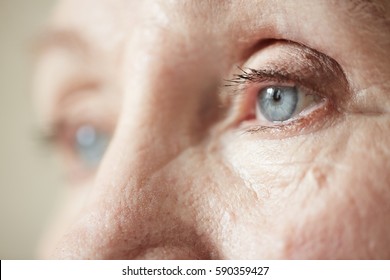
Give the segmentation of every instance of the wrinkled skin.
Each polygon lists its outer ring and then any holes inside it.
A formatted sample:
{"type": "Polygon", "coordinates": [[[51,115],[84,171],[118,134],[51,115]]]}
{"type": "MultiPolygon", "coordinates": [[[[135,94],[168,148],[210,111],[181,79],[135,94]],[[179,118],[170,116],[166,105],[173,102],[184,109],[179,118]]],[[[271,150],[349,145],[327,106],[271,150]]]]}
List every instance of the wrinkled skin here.
{"type": "Polygon", "coordinates": [[[44,126],[59,117],[70,123],[93,123],[97,128],[112,133],[111,142],[98,168],[94,170],[83,167],[62,141],[57,145],[69,176],[69,193],[41,248],[41,258],[98,259],[336,259],[342,258],[383,259],[390,258],[390,10],[389,1],[376,1],[370,5],[362,1],[254,1],[181,1],[69,0],[60,2],[49,23],[50,38],[44,42],[38,60],[35,95],[40,120],[44,126]],[[298,121],[279,124],[260,129],[251,129],[263,120],[247,116],[257,105],[249,93],[260,84],[224,86],[240,72],[237,66],[257,69],[270,66],[302,75],[325,100],[329,106],[297,117],[298,121]],[[311,70],[310,62],[323,56],[325,63],[315,63],[311,70]],[[310,61],[305,53],[312,51],[316,53],[310,61]]]}

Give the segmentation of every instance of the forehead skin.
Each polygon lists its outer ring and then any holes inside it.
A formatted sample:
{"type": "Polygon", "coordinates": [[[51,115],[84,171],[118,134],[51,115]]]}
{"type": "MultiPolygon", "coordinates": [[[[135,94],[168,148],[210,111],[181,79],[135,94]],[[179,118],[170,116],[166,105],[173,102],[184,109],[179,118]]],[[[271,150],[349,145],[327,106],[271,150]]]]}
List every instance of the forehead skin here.
{"type": "MultiPolygon", "coordinates": [[[[376,217],[389,217],[389,192],[384,185],[390,182],[389,175],[388,123],[390,62],[389,1],[313,1],[309,0],[267,1],[182,1],[68,0],[61,2],[50,22],[50,31],[57,34],[62,40],[47,40],[43,45],[43,58],[54,49],[83,49],[83,56],[87,56],[105,82],[117,84],[113,96],[123,98],[121,113],[117,130],[97,176],[96,183],[80,211],[66,227],[65,237],[56,237],[58,258],[102,258],[149,257],[152,252],[143,249],[162,240],[165,245],[179,248],[188,246],[189,255],[167,254],[167,258],[314,258],[389,257],[389,251],[384,244],[389,241],[390,228],[381,226],[384,222],[376,217]],[[273,142],[230,137],[220,147],[218,130],[208,138],[198,132],[211,127],[216,118],[212,112],[218,104],[212,94],[236,66],[244,62],[256,51],[263,40],[272,38],[291,41],[304,45],[330,56],[340,64],[354,93],[353,101],[355,105],[343,125],[318,134],[273,142]],[[200,250],[191,252],[198,241],[200,250]],[[369,247],[356,246],[361,241],[369,247]],[[348,222],[340,224],[340,216],[348,222]]],[[[56,101],[51,91],[41,91],[38,100],[47,102],[40,108],[47,113],[56,101]]]]}
{"type": "Polygon", "coordinates": [[[386,52],[390,47],[390,9],[388,1],[320,1],[303,0],[297,1],[256,1],[160,1],[115,1],[69,0],[62,1],[51,20],[49,38],[43,42],[43,46],[65,45],[76,36],[88,47],[88,52],[104,57],[111,62],[123,61],[127,45],[141,37],[143,42],[143,46],[155,51],[158,46],[175,44],[172,55],[184,58],[178,61],[182,64],[198,60],[198,55],[204,55],[196,50],[200,46],[210,49],[210,56],[221,56],[221,64],[216,66],[223,71],[232,66],[227,57],[234,61],[241,60],[255,44],[265,38],[281,38],[301,43],[324,53],[335,59],[342,67],[347,74],[355,91],[363,93],[374,86],[371,92],[375,92],[377,87],[389,89],[388,75],[390,59],[386,52]],[[61,36],[70,38],[59,40],[61,36]]]}

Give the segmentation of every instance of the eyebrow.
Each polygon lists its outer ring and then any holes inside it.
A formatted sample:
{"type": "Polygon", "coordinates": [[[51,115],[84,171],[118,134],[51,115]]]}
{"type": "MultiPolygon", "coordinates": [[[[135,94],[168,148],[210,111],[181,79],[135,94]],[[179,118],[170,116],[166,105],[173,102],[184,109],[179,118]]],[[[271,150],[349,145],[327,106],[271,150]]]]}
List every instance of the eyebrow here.
{"type": "MultiPolygon", "coordinates": [[[[379,27],[384,28],[390,28],[390,19],[386,13],[386,7],[384,1],[374,0],[350,0],[348,1],[332,1],[332,6],[333,4],[335,10],[337,9],[342,11],[356,20],[364,23],[368,22],[374,24],[379,27]]],[[[373,25],[368,25],[366,29],[373,29],[373,25]]]]}
{"type": "MultiPolygon", "coordinates": [[[[373,15],[375,17],[384,17],[385,15],[385,8],[382,3],[379,3],[379,1],[371,0],[348,0],[350,1],[345,1],[345,3],[349,3],[350,11],[353,13],[357,14],[361,13],[365,13],[373,15]]],[[[336,3],[340,4],[339,2],[336,3]]]]}
{"type": "Polygon", "coordinates": [[[90,47],[85,38],[84,38],[78,33],[71,30],[50,30],[43,33],[36,38],[33,43],[33,49],[36,54],[40,54],[52,48],[56,48],[60,47],[74,51],[77,51],[83,54],[87,53],[90,49],[90,47]]]}

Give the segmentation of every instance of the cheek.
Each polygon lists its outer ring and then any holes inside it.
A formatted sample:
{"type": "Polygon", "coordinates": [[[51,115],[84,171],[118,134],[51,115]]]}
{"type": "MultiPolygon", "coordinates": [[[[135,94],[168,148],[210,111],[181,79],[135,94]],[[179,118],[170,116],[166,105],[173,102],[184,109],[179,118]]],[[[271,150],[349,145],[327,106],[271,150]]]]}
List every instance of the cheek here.
{"type": "Polygon", "coordinates": [[[385,185],[377,181],[378,177],[370,176],[366,171],[366,164],[355,164],[352,168],[356,171],[355,175],[345,177],[339,174],[329,181],[329,188],[313,194],[304,201],[300,200],[295,206],[291,206],[284,214],[284,218],[280,218],[278,222],[283,225],[279,233],[284,243],[284,254],[286,258],[298,259],[307,258],[345,259],[354,258],[364,259],[389,258],[390,254],[390,227],[385,221],[390,220],[389,191],[385,189],[389,182],[385,185]],[[360,171],[364,176],[357,175],[360,171]]]}
{"type": "Polygon", "coordinates": [[[388,162],[389,154],[384,134],[389,133],[384,130],[380,120],[371,123],[358,119],[351,119],[345,123],[316,135],[309,135],[282,140],[254,141],[243,138],[239,141],[229,140],[225,150],[226,158],[240,175],[247,187],[253,190],[257,195],[258,200],[248,211],[255,214],[251,217],[257,219],[257,225],[242,215],[237,223],[244,225],[248,242],[257,244],[264,250],[255,252],[254,256],[270,258],[352,258],[388,258],[390,254],[390,227],[385,223],[390,217],[390,178],[387,171],[390,167],[388,162]]]}

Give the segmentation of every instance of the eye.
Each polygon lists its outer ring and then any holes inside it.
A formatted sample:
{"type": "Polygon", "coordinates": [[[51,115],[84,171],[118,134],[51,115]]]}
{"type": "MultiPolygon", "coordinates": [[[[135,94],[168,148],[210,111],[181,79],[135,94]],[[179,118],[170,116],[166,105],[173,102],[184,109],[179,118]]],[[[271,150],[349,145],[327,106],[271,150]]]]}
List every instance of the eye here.
{"type": "Polygon", "coordinates": [[[92,125],[85,125],[78,127],[74,136],[74,151],[79,159],[85,167],[90,168],[96,168],[99,164],[102,158],[109,143],[110,137],[108,134],[98,130],[97,128],[92,125]]]}
{"type": "Polygon", "coordinates": [[[101,123],[98,125],[94,125],[93,122],[87,123],[77,124],[70,121],[66,122],[65,120],[60,122],[55,123],[48,129],[42,131],[42,135],[44,142],[53,146],[60,155],[65,167],[65,174],[68,181],[80,182],[94,174],[95,170],[99,165],[105,153],[111,139],[111,131],[110,127],[101,123]]]}
{"type": "Polygon", "coordinates": [[[232,123],[238,130],[243,132],[256,133],[256,137],[271,139],[280,139],[312,133],[333,125],[341,120],[346,110],[350,105],[351,89],[343,70],[336,60],[312,48],[291,41],[279,40],[271,40],[258,49],[235,69],[231,78],[227,80],[226,88],[227,98],[234,106],[231,113],[235,116],[232,123]]]}
{"type": "Polygon", "coordinates": [[[256,112],[256,116],[260,121],[265,119],[267,121],[274,123],[284,122],[293,118],[297,115],[312,108],[322,100],[318,95],[311,93],[307,93],[302,89],[295,86],[269,86],[259,90],[257,97],[256,112]]]}

